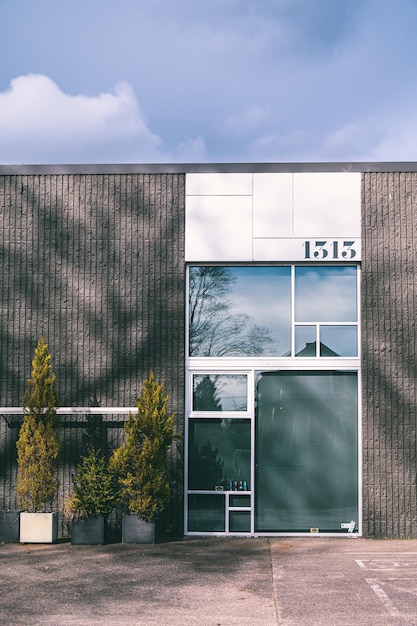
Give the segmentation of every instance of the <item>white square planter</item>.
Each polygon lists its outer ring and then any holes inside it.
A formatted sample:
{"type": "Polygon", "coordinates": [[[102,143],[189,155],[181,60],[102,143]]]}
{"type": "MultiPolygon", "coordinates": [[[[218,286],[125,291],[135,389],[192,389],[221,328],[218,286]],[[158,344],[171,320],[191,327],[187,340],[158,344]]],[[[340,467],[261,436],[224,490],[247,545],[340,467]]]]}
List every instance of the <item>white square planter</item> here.
{"type": "Polygon", "coordinates": [[[58,515],[56,512],[52,513],[37,513],[22,512],[20,515],[20,543],[54,543],[58,537],[58,515]]]}

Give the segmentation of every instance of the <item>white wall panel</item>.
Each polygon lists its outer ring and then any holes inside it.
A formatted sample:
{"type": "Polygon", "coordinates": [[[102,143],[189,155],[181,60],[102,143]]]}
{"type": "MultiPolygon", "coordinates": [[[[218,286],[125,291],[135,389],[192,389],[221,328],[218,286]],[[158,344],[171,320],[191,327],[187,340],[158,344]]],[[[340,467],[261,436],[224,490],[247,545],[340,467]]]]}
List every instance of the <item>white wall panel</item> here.
{"type": "Polygon", "coordinates": [[[252,195],[252,174],[218,173],[205,173],[201,174],[186,174],[186,195],[252,195]]]}
{"type": "Polygon", "coordinates": [[[186,174],[186,261],[196,262],[305,261],[333,261],[360,260],[361,210],[361,174],[348,172],[290,172],[260,173],[251,174],[219,173],[186,174]]]}
{"type": "Polygon", "coordinates": [[[264,262],[284,261],[284,262],[305,260],[305,239],[283,238],[259,238],[253,240],[253,261],[264,262]]]}
{"type": "Polygon", "coordinates": [[[186,261],[219,261],[252,261],[252,196],[188,196],[186,204],[186,224],[185,253],[186,261]]]}
{"type": "Polygon", "coordinates": [[[361,237],[361,173],[334,173],[294,173],[294,237],[361,237]]]}
{"type": "Polygon", "coordinates": [[[293,175],[290,173],[254,173],[253,192],[253,231],[254,237],[287,237],[293,235],[293,175]]]}

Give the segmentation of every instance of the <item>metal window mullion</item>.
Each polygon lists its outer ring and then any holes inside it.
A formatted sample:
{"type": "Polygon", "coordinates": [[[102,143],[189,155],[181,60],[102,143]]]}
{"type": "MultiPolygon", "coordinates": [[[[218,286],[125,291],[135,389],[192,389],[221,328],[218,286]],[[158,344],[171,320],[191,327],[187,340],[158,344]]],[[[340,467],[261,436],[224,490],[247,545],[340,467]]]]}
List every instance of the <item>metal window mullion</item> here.
{"type": "Polygon", "coordinates": [[[229,514],[230,516],[229,510],[230,512],[230,492],[228,491],[226,492],[225,493],[225,532],[227,535],[230,531],[229,514]]]}
{"type": "Polygon", "coordinates": [[[290,296],[291,300],[291,357],[295,357],[295,265],[291,265],[291,292],[290,296]]]}

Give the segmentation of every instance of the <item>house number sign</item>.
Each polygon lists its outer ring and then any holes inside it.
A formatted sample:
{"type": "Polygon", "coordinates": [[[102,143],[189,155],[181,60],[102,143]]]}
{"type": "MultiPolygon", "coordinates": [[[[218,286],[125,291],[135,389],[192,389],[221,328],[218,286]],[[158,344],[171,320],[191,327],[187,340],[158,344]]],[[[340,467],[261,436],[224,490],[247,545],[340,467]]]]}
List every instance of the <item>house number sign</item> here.
{"type": "Polygon", "coordinates": [[[330,261],[339,260],[344,260],[349,261],[354,260],[358,260],[358,242],[354,240],[326,240],[309,240],[304,242],[304,258],[307,260],[326,260],[330,261]]]}
{"type": "Polygon", "coordinates": [[[254,238],[253,243],[253,261],[301,262],[342,263],[355,263],[361,261],[361,241],[360,237],[332,238],[320,237],[308,239],[292,237],[286,238],[254,238]]]}

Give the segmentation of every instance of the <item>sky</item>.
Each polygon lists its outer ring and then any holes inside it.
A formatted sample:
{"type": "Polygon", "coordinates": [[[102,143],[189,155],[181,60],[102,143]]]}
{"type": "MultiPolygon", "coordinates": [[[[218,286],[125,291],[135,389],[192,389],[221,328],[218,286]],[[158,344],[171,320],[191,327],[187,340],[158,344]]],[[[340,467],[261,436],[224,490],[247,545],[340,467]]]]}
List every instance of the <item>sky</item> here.
{"type": "Polygon", "coordinates": [[[70,0],[0,0],[0,164],[251,162],[417,161],[417,0],[70,0]]]}

